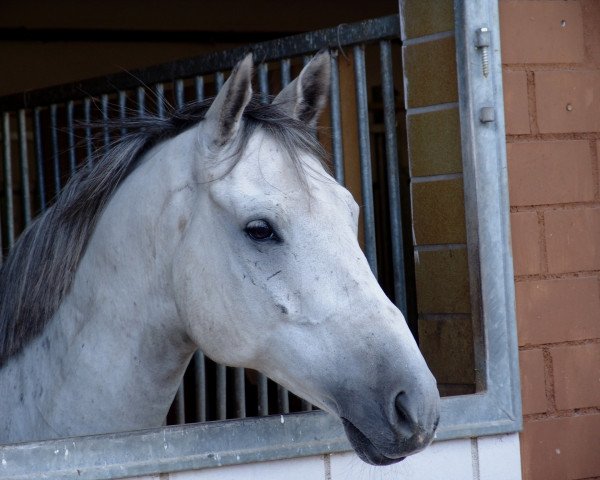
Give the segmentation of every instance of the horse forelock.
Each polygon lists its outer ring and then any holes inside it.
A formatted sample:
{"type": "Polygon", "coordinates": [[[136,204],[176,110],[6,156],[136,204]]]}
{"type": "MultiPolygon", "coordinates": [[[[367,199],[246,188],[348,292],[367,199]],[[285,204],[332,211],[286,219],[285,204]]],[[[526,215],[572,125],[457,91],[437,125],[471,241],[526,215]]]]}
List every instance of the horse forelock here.
{"type": "MultiPolygon", "coordinates": [[[[0,368],[12,357],[18,353],[32,340],[41,333],[57,310],[71,286],[74,276],[95,226],[112,196],[122,183],[137,167],[147,151],[160,142],[173,138],[202,120],[212,101],[208,99],[202,102],[187,105],[165,117],[147,115],[122,121],[110,121],[107,126],[116,132],[127,130],[127,134],[94,156],[92,168],[83,167],[69,180],[52,206],[34,221],[20,237],[0,268],[0,368]]],[[[288,154],[298,172],[303,172],[299,152],[305,152],[323,161],[326,155],[315,134],[314,129],[302,122],[289,116],[280,106],[263,103],[254,95],[244,112],[242,125],[236,141],[235,161],[239,160],[252,135],[259,128],[281,145],[288,154]]]]}

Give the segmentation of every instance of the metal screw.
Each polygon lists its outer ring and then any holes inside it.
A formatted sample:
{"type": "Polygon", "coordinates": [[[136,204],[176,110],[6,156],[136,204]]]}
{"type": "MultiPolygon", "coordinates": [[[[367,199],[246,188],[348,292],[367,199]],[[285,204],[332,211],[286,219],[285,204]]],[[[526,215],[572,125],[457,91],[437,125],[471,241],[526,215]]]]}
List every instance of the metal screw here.
{"type": "Polygon", "coordinates": [[[572,111],[573,109],[572,103],[571,105],[570,103],[566,105],[566,110],[568,111],[572,111]]]}
{"type": "Polygon", "coordinates": [[[476,32],[476,47],[481,50],[482,60],[482,70],[483,76],[487,78],[489,74],[489,50],[491,34],[487,27],[481,27],[476,32]]]}

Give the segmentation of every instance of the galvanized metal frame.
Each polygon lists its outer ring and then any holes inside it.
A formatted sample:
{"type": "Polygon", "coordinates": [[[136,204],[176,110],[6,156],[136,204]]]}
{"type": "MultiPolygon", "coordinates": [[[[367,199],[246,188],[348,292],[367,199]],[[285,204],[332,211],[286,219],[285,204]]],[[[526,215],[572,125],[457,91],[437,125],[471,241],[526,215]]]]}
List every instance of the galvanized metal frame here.
{"type": "MultiPolygon", "coordinates": [[[[442,414],[437,440],[515,432],[522,427],[514,302],[514,292],[508,208],[498,13],[496,0],[467,1],[456,0],[456,33],[464,175],[472,272],[478,280],[481,339],[477,363],[485,371],[482,392],[472,395],[447,397],[442,400],[442,414]],[[476,30],[487,26],[491,31],[490,71],[488,77],[483,76],[480,52],[475,48],[476,30]],[[493,108],[496,121],[481,123],[479,114],[484,106],[493,108]]],[[[308,412],[281,416],[273,416],[161,428],[152,430],[0,446],[0,476],[5,479],[26,480],[49,478],[107,479],[211,467],[344,451],[350,450],[340,421],[322,412],[308,412]]],[[[24,108],[36,93],[24,98],[15,96],[0,107],[24,108]]],[[[214,71],[230,67],[233,60],[214,56],[208,68],[214,71]]],[[[298,40],[294,51],[286,56],[314,51],[314,44],[298,40]]],[[[163,79],[158,68],[151,71],[145,79],[149,84],[163,79]]],[[[71,99],[72,88],[51,99],[49,103],[71,99]]],[[[319,45],[336,45],[338,38],[322,38],[319,45]]],[[[275,58],[277,48],[262,50],[266,58],[275,58]]],[[[373,39],[381,38],[381,26],[373,30],[373,39]]],[[[94,83],[85,88],[87,94],[94,93],[94,83]]],[[[34,117],[35,128],[39,127],[38,108],[34,117]]],[[[181,77],[186,75],[184,69],[171,74],[181,77]]]]}

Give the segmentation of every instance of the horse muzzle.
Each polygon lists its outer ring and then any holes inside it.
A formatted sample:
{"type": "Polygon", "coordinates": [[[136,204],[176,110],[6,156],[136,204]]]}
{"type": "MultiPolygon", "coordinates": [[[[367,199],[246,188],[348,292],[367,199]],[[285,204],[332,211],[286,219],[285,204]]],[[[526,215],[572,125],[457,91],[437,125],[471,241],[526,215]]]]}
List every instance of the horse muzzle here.
{"type": "Polygon", "coordinates": [[[402,461],[407,456],[419,452],[428,446],[433,440],[439,421],[439,397],[433,399],[425,405],[421,402],[413,402],[403,391],[396,396],[394,403],[394,411],[390,414],[387,422],[382,422],[382,419],[370,415],[365,418],[356,418],[354,422],[347,417],[341,416],[347,437],[358,456],[367,463],[374,465],[388,465],[402,461]]]}

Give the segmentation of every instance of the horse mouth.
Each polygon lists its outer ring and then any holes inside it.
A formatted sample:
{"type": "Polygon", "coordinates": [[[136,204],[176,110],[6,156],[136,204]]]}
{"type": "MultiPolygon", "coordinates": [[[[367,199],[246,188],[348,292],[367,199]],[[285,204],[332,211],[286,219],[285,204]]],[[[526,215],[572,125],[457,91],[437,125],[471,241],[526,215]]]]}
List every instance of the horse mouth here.
{"type": "Polygon", "coordinates": [[[344,418],[342,420],[346,434],[352,446],[359,457],[366,463],[377,466],[384,466],[399,462],[405,459],[406,456],[390,457],[380,452],[370,440],[355,426],[351,422],[344,418]]]}

